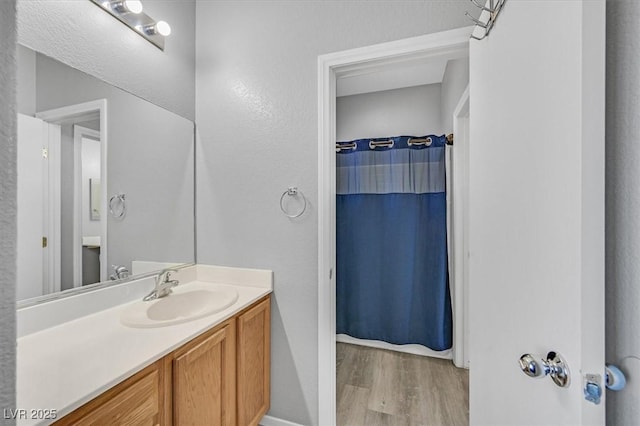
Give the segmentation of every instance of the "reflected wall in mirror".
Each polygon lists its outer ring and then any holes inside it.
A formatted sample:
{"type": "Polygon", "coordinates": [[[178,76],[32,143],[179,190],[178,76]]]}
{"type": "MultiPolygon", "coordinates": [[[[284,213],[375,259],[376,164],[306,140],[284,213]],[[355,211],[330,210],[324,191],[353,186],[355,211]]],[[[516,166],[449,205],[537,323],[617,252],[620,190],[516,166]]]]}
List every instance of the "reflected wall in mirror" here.
{"type": "MultiPolygon", "coordinates": [[[[101,201],[100,178],[89,178],[89,200],[90,200],[88,208],[90,219],[92,221],[100,221],[101,201]]],[[[83,197],[83,202],[85,199],[83,197]]],[[[83,195],[87,195],[83,193],[83,195]]]]}
{"type": "Polygon", "coordinates": [[[86,289],[96,282],[111,282],[134,275],[149,273],[165,267],[195,262],[194,233],[194,126],[191,121],[48,57],[23,46],[18,46],[18,261],[17,298],[23,305],[50,299],[42,296],[74,294],[73,289],[86,289]]]}

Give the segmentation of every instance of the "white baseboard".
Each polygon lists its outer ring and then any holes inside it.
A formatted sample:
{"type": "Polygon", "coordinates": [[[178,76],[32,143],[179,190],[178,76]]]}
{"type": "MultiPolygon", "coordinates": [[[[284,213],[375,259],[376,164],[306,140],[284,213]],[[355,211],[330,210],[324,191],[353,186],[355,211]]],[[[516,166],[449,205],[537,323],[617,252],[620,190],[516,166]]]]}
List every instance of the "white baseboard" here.
{"type": "Polygon", "coordinates": [[[370,340],[355,338],[346,334],[336,334],[336,341],[339,342],[390,350],[418,355],[444,359],[452,359],[452,350],[448,349],[443,351],[436,351],[421,345],[415,344],[397,345],[382,341],[374,340],[370,340]]]}
{"type": "Polygon", "coordinates": [[[259,423],[262,426],[302,426],[302,425],[292,422],[274,417],[266,415],[265,415],[259,423]]]}

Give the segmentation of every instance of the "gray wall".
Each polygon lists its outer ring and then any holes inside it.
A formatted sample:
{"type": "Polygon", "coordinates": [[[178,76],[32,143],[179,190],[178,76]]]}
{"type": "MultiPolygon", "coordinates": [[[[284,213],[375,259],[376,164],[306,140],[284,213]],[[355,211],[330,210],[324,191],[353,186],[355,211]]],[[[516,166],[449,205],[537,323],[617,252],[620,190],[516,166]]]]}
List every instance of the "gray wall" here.
{"type": "MultiPolygon", "coordinates": [[[[0,409],[15,409],[16,367],[15,281],[16,277],[16,232],[17,222],[16,218],[17,190],[16,169],[17,151],[16,147],[15,50],[16,31],[15,24],[15,0],[5,0],[0,2],[0,100],[0,170],[0,340],[0,409]]],[[[0,425],[14,425],[16,421],[6,420],[3,415],[0,419],[0,425]]]]}
{"type": "Polygon", "coordinates": [[[191,0],[172,1],[148,0],[143,1],[145,12],[157,20],[165,20],[172,26],[172,33],[167,39],[164,52],[155,47],[90,1],[66,0],[18,0],[18,39],[20,43],[142,97],[192,120],[195,116],[195,28],[195,2],[191,0]]]}
{"type": "Polygon", "coordinates": [[[622,367],[627,374],[628,388],[620,392],[607,392],[607,425],[640,425],[640,323],[640,201],[640,180],[640,58],[640,3],[636,0],[609,0],[607,4],[607,37],[606,196],[606,271],[607,361],[622,367]]]}
{"type": "Polygon", "coordinates": [[[103,98],[107,99],[108,160],[107,167],[108,172],[107,187],[108,194],[122,193],[126,194],[127,214],[123,220],[117,220],[108,214],[108,246],[107,265],[126,265],[131,271],[131,261],[136,260],[183,263],[195,261],[194,244],[194,200],[193,123],[182,117],[48,57],[38,54],[36,62],[36,110],[41,111],[103,98]]]}
{"type": "Polygon", "coordinates": [[[442,130],[441,107],[441,84],[426,85],[347,96],[337,98],[336,105],[336,133],[337,141],[345,141],[357,139],[405,135],[412,136],[417,136],[429,134],[441,134],[442,130]]]}
{"type": "Polygon", "coordinates": [[[197,3],[196,44],[196,117],[200,136],[197,155],[198,262],[273,269],[275,290],[272,318],[272,397],[270,415],[305,425],[318,423],[317,271],[317,136],[317,55],[469,25],[464,12],[471,9],[470,2],[462,1],[391,1],[385,2],[337,1],[222,1],[197,3]],[[290,220],[281,213],[278,203],[283,190],[296,184],[311,202],[306,213],[297,220],[290,220]]]}
{"type": "Polygon", "coordinates": [[[35,112],[36,92],[36,84],[35,80],[36,66],[36,53],[32,50],[18,44],[16,55],[17,66],[17,112],[27,115],[33,116],[35,112]]]}
{"type": "MultiPolygon", "coordinates": [[[[73,266],[74,254],[74,179],[75,169],[73,124],[66,124],[61,126],[61,140],[60,159],[61,163],[60,190],[60,208],[61,234],[60,239],[61,289],[65,290],[73,287],[74,270],[73,266]]],[[[21,74],[19,61],[18,66],[18,75],[21,74]]],[[[18,104],[20,107],[20,99],[18,104]]]]}
{"type": "Polygon", "coordinates": [[[443,132],[448,134],[453,132],[453,119],[452,114],[459,101],[461,96],[469,82],[469,57],[449,61],[447,65],[442,83],[442,91],[441,104],[443,132]]]}

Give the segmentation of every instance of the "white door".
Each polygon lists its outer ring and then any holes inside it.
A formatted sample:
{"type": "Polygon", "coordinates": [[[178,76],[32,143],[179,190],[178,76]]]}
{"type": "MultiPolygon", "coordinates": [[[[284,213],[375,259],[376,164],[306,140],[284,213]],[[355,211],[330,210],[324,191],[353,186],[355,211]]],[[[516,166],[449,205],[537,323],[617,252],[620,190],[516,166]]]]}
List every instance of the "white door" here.
{"type": "Polygon", "coordinates": [[[579,425],[604,424],[604,394],[599,405],[586,401],[583,394],[586,374],[604,375],[604,47],[605,1],[508,1],[488,39],[470,42],[470,250],[469,254],[470,292],[470,420],[472,425],[579,425]],[[554,350],[567,360],[572,380],[566,389],[555,385],[550,378],[532,379],[521,372],[517,359],[524,353],[545,354],[554,350]]]}
{"type": "Polygon", "coordinates": [[[45,178],[44,169],[43,147],[45,146],[46,134],[45,124],[42,120],[18,113],[17,188],[17,283],[17,300],[35,297],[43,294],[43,273],[44,269],[43,246],[43,203],[45,178]]]}
{"type": "Polygon", "coordinates": [[[60,126],[26,115],[18,114],[17,175],[17,284],[16,299],[21,300],[61,291],[60,278],[61,234],[60,215],[60,126]]]}

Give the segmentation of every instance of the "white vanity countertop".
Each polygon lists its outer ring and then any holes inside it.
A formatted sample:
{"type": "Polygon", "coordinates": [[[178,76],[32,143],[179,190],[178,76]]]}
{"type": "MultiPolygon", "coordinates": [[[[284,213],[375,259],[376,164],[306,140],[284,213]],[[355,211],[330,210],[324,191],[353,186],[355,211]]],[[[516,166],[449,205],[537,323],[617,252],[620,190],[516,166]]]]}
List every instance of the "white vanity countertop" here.
{"type": "Polygon", "coordinates": [[[17,344],[17,408],[24,411],[17,415],[19,425],[48,424],[54,421],[32,418],[32,414],[46,415],[46,410],[56,410],[58,419],[69,413],[207,330],[226,320],[272,291],[272,271],[240,269],[197,265],[191,271],[181,272],[180,276],[186,278],[196,278],[179,284],[186,287],[193,282],[210,285],[215,289],[233,288],[238,294],[238,299],[231,307],[203,318],[179,324],[156,328],[132,328],[122,325],[120,319],[121,311],[131,303],[139,302],[137,299],[39,331],[20,337],[17,344]],[[45,410],[39,413],[31,410],[45,410]]]}

